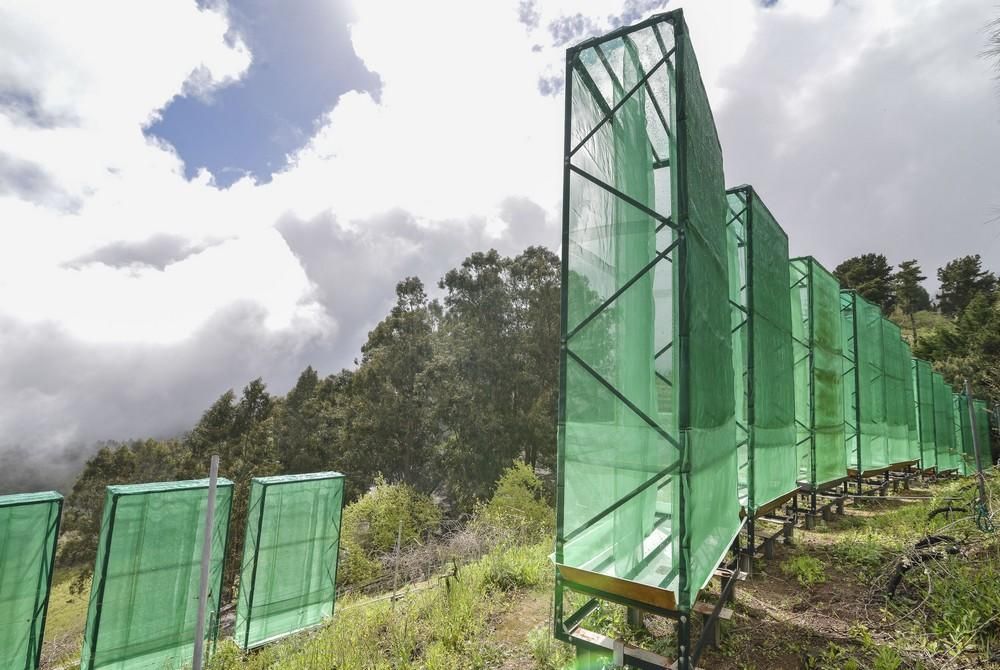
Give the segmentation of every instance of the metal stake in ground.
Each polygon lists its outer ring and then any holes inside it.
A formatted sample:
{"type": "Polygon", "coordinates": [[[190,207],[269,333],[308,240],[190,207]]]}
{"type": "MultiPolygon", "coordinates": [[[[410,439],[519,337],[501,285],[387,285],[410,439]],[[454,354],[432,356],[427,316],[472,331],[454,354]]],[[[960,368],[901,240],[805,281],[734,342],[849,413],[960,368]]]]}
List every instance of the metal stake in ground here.
{"type": "Polygon", "coordinates": [[[206,607],[208,596],[211,553],[219,459],[219,455],[213,455],[211,458],[208,497],[206,511],[201,562],[200,585],[197,616],[195,630],[193,662],[192,670],[201,670],[203,665],[204,649],[206,607]]]}
{"type": "Polygon", "coordinates": [[[964,379],[964,388],[966,396],[968,410],[977,470],[977,476],[979,491],[979,503],[985,506],[986,502],[985,478],[983,470],[979,440],[976,424],[976,419],[970,385],[968,379],[964,379]]]}

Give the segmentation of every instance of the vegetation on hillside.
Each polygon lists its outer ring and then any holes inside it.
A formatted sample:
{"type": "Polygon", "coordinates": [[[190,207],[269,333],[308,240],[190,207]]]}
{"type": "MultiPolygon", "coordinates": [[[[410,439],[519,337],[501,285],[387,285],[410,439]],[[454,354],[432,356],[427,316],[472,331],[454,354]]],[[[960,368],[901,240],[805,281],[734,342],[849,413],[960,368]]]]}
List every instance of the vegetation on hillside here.
{"type": "Polygon", "coordinates": [[[976,395],[1000,400],[1000,286],[994,273],[983,268],[981,257],[977,254],[954,259],[936,271],[940,286],[933,302],[919,283],[924,274],[916,260],[903,261],[894,273],[884,255],[871,253],[851,258],[838,265],[834,273],[845,288],[851,288],[870,301],[882,306],[884,313],[898,323],[911,344],[915,356],[931,361],[953,387],[960,388],[964,379],[968,378],[976,395]]]}
{"type": "MultiPolygon", "coordinates": [[[[346,598],[362,600],[400,583],[431,578],[448,559],[481,562],[466,594],[536,582],[534,562],[551,543],[553,521],[551,476],[554,466],[559,334],[559,258],[544,248],[534,247],[511,259],[492,251],[473,254],[440,280],[441,299],[430,299],[420,279],[410,277],[398,283],[396,305],[370,333],[355,367],[324,377],[308,367],[286,396],[273,396],[259,378],[238,392],[225,391],[188,433],[175,439],[104,443],[79,476],[66,503],[59,557],[62,568],[73,567],[77,591],[86,590],[100,527],[105,485],[203,477],[209,454],[221,454],[221,474],[236,482],[223,599],[235,596],[250,479],[255,476],[334,470],[349,474],[338,583],[346,598]]],[[[936,272],[942,287],[933,301],[920,284],[924,274],[916,260],[904,261],[896,272],[880,254],[864,254],[837,266],[841,281],[883,306],[902,327],[917,356],[931,360],[954,386],[967,376],[978,393],[1000,399],[1000,304],[997,280],[976,255],[955,259],[936,272]]],[[[832,562],[821,556],[792,565],[786,578],[819,586],[832,562]]],[[[474,606],[457,594],[422,595],[421,616],[474,606]]],[[[432,637],[402,639],[400,649],[432,668],[430,651],[453,643],[432,637]]],[[[459,650],[488,664],[488,652],[457,646],[459,650]]],[[[479,628],[460,628],[451,641],[479,628]]],[[[380,614],[371,625],[387,626],[380,614]]],[[[541,580],[551,571],[538,568],[541,580]]]]}
{"type": "MultiPolygon", "coordinates": [[[[533,246],[512,259],[491,251],[473,254],[439,281],[442,299],[430,300],[420,279],[409,277],[398,283],[396,305],[370,333],[355,367],[323,378],[310,366],[284,398],[270,394],[262,380],[253,380],[238,394],[228,390],[208,409],[189,433],[175,440],[105,443],[86,465],[67,500],[60,564],[84,566],[77,584],[83,586],[94,559],[106,485],[204,477],[210,454],[221,455],[220,474],[236,482],[225,581],[228,593],[234,585],[241,553],[251,477],[338,469],[346,474],[348,500],[356,500],[378,482],[405,485],[405,495],[434,496],[436,514],[456,519],[475,510],[478,501],[487,499],[501,472],[517,460],[549,473],[554,468],[559,325],[559,260],[551,251],[533,246]]],[[[363,565],[386,547],[379,542],[349,553],[347,580],[356,566],[358,578],[373,577],[374,565],[363,565]]],[[[347,547],[362,540],[345,533],[347,547]]],[[[387,530],[395,538],[396,527],[387,530]]]]}

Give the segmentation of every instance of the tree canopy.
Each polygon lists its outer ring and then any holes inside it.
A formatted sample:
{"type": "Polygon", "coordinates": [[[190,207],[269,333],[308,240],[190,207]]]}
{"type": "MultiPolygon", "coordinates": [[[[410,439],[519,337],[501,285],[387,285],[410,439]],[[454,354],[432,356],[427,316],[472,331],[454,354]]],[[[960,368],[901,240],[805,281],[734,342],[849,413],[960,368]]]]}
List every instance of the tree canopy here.
{"type": "Polygon", "coordinates": [[[958,258],[949,262],[937,271],[940,287],[938,301],[941,312],[949,316],[956,316],[968,305],[977,294],[993,295],[997,289],[997,278],[993,273],[983,269],[979,253],[958,258]]]}
{"type": "Polygon", "coordinates": [[[225,570],[226,584],[231,585],[237,573],[251,477],[338,469],[346,474],[347,500],[357,500],[378,482],[404,485],[416,495],[435,497],[453,516],[473,511],[478,501],[488,499],[498,477],[517,460],[550,472],[554,466],[560,306],[558,256],[541,247],[530,247],[517,257],[504,257],[494,250],[474,253],[440,279],[441,300],[430,300],[420,278],[408,277],[397,283],[395,306],[370,332],[354,368],[324,377],[308,366],[284,397],[271,395],[262,379],[251,380],[239,394],[225,390],[187,434],[175,440],[108,443],[88,462],[66,503],[64,563],[93,564],[105,485],[203,477],[211,454],[220,454],[220,474],[235,482],[230,541],[225,570]]]}
{"type": "Polygon", "coordinates": [[[843,288],[853,289],[859,294],[871,302],[880,306],[885,315],[891,314],[896,304],[896,295],[894,287],[892,267],[888,262],[884,254],[868,253],[850,258],[839,264],[835,269],[833,273],[840,282],[843,288]]]}

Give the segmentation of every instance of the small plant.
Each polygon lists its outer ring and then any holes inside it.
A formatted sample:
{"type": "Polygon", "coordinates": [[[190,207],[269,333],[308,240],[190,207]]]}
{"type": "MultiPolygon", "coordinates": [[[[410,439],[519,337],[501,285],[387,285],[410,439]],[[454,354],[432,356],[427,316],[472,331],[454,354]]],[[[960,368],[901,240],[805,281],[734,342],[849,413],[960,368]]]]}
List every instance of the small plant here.
{"type": "Polygon", "coordinates": [[[857,660],[851,657],[846,649],[831,642],[823,652],[816,656],[810,655],[804,659],[803,667],[809,670],[862,670],[857,660]]]}
{"type": "Polygon", "coordinates": [[[813,557],[804,555],[800,555],[789,559],[784,562],[781,567],[782,573],[787,577],[794,577],[801,586],[810,586],[826,582],[825,567],[823,562],[813,557]]]}
{"type": "Polygon", "coordinates": [[[885,558],[885,540],[870,532],[855,532],[836,542],[831,548],[831,553],[838,563],[861,568],[865,571],[875,570],[883,566],[885,558]]]}
{"type": "Polygon", "coordinates": [[[533,629],[529,634],[527,640],[531,656],[536,670],[562,670],[572,666],[574,653],[572,647],[555,639],[545,626],[533,629]]]}
{"type": "Polygon", "coordinates": [[[492,591],[506,592],[526,588],[530,588],[540,585],[547,572],[547,561],[530,547],[514,547],[507,549],[499,549],[495,550],[485,558],[482,565],[485,571],[483,575],[483,584],[492,591]]]}
{"type": "Polygon", "coordinates": [[[555,517],[553,508],[544,498],[543,484],[531,468],[520,460],[506,470],[498,481],[493,496],[490,501],[477,507],[473,524],[479,531],[487,531],[519,544],[537,541],[550,537],[554,531],[555,517]]]}
{"type": "Polygon", "coordinates": [[[343,515],[343,540],[354,543],[371,556],[388,552],[394,549],[398,537],[403,548],[423,540],[426,535],[440,526],[442,518],[441,511],[429,496],[420,493],[405,483],[388,483],[380,476],[373,487],[359,499],[345,508],[343,515]]]}
{"type": "Polygon", "coordinates": [[[873,666],[873,670],[899,670],[902,666],[902,660],[899,654],[893,649],[889,647],[881,647],[876,655],[873,666]]]}
{"type": "Polygon", "coordinates": [[[861,622],[850,627],[849,632],[850,636],[857,641],[861,645],[862,649],[869,650],[873,649],[875,646],[874,640],[869,629],[861,622]]]}

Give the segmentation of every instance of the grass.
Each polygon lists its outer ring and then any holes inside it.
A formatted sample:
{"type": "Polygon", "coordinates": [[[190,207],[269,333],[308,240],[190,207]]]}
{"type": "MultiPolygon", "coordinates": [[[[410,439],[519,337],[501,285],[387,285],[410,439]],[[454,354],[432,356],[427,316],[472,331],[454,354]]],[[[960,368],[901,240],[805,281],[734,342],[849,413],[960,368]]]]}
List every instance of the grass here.
{"type": "Polygon", "coordinates": [[[806,587],[826,582],[825,564],[820,560],[808,555],[798,555],[787,560],[781,567],[782,573],[789,577],[793,577],[799,584],[806,587]]]}
{"type": "Polygon", "coordinates": [[[81,594],[74,594],[70,588],[81,569],[72,568],[55,570],[46,620],[45,643],[43,650],[43,667],[58,667],[78,659],[87,612],[89,597],[89,583],[81,594]]]}
{"type": "MultiPolygon", "coordinates": [[[[518,593],[528,590],[551,589],[551,567],[547,555],[550,549],[547,543],[530,546],[496,549],[479,561],[460,569],[457,578],[441,581],[396,602],[388,600],[358,600],[339,603],[337,617],[311,635],[301,635],[267,647],[246,657],[231,641],[223,642],[209,665],[209,670],[304,670],[323,667],[344,670],[362,669],[369,670],[421,668],[440,670],[496,668],[504,661],[505,648],[490,635],[497,621],[517,600],[518,593]]],[[[528,629],[525,634],[532,639],[522,641],[540,661],[539,668],[554,666],[540,664],[567,652],[528,629]]]]}
{"type": "MultiPolygon", "coordinates": [[[[704,656],[700,665],[725,670],[847,670],[956,670],[967,667],[999,667],[1000,651],[1000,533],[981,533],[966,512],[928,518],[929,511],[956,497],[965,505],[975,492],[967,479],[929,486],[927,501],[874,500],[848,506],[846,515],[810,531],[796,529],[794,546],[777,545],[774,561],[758,560],[753,577],[738,587],[733,620],[723,625],[723,647],[704,656]],[[906,572],[894,598],[887,597],[886,584],[901,559],[914,557],[914,543],[930,534],[953,537],[958,554],[939,553],[906,572]]],[[[396,603],[382,596],[354,596],[338,601],[336,616],[318,629],[288,638],[245,656],[230,639],[221,643],[209,666],[210,670],[403,669],[449,670],[487,668],[506,670],[562,670],[573,665],[573,649],[552,639],[550,631],[552,576],[549,541],[515,539],[459,570],[457,578],[432,580],[418,585],[396,603]]],[[[669,656],[673,655],[672,629],[667,621],[647,616],[645,629],[629,627],[623,607],[603,602],[587,619],[586,626],[669,656]]],[[[74,572],[59,572],[56,577],[50,608],[47,647],[56,636],[71,641],[76,653],[86,611],[86,596],[73,596],[69,589],[74,572]]],[[[1000,478],[994,474],[989,481],[995,508],[1000,508],[1000,478]]]]}

